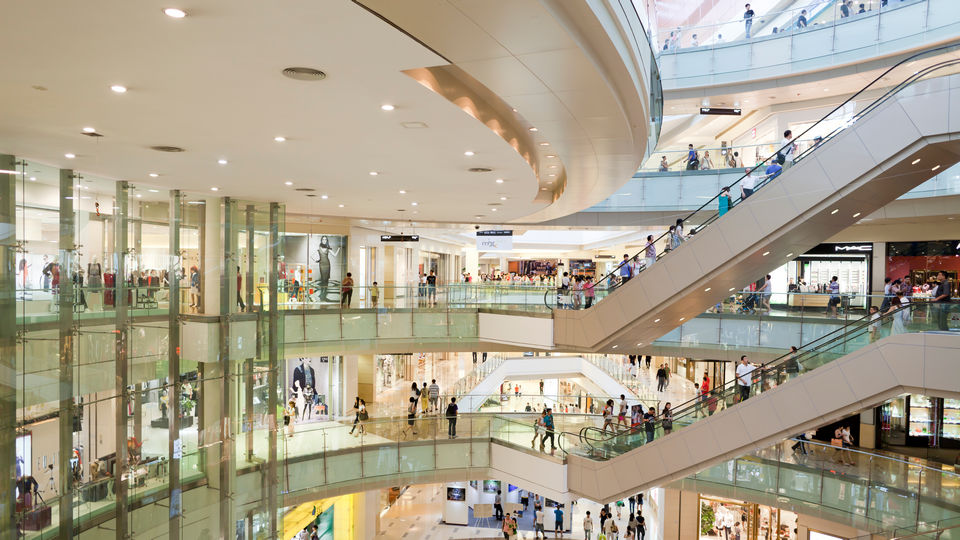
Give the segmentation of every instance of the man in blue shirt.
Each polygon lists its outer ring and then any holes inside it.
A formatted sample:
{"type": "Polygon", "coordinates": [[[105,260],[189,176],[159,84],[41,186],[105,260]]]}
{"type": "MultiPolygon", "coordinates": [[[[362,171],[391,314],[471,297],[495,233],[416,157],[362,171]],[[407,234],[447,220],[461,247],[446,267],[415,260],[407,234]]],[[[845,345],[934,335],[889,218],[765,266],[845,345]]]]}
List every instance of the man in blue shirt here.
{"type": "Polygon", "coordinates": [[[770,181],[780,175],[782,171],[782,166],[778,163],[776,161],[772,161],[765,171],[766,176],[765,179],[770,181]]]}
{"type": "Polygon", "coordinates": [[[546,409],[546,414],[542,419],[545,430],[545,434],[541,440],[541,450],[544,450],[545,445],[545,441],[548,437],[551,441],[551,454],[555,451],[556,447],[555,443],[554,420],[552,414],[552,408],[546,409]]]}
{"type": "Polygon", "coordinates": [[[624,254],[622,262],[618,269],[619,276],[621,277],[621,285],[626,283],[630,279],[633,277],[633,272],[634,268],[631,260],[629,254],[624,254]]]}
{"type": "Polygon", "coordinates": [[[555,537],[559,536],[561,539],[564,530],[563,523],[563,511],[559,505],[554,509],[555,519],[555,537]]]}

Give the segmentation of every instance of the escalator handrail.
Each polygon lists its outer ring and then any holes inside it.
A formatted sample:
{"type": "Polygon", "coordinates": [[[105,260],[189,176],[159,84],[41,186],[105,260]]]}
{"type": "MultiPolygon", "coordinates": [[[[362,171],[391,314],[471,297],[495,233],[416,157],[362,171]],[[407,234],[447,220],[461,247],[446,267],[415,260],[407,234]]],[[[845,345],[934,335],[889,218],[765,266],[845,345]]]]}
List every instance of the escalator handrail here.
{"type": "MultiPolygon", "coordinates": [[[[834,344],[839,340],[843,342],[852,331],[860,335],[859,331],[873,324],[880,323],[891,319],[903,310],[912,310],[915,304],[911,303],[894,310],[886,312],[876,319],[872,319],[872,313],[862,317],[804,346],[805,348],[826,338],[830,338],[825,344],[834,344]]],[[[763,381],[766,376],[773,372],[779,371],[789,360],[795,360],[799,367],[803,356],[815,353],[817,351],[798,349],[797,353],[791,352],[783,355],[772,361],[762,365],[751,372],[751,382],[758,381],[763,381]]],[[[691,410],[695,411],[702,406],[701,398],[697,396],[671,409],[671,422],[675,422],[679,416],[686,416],[691,410]]],[[[604,439],[584,439],[586,427],[577,434],[561,432],[559,436],[561,442],[565,436],[575,437],[593,448],[591,441],[599,442],[611,440],[630,432],[626,430],[615,433],[604,439]]],[[[736,378],[719,388],[710,389],[709,397],[713,399],[721,399],[726,393],[729,387],[734,387],[737,382],[736,378]]],[[[662,416],[658,410],[655,427],[662,427],[662,416]]],[[[820,342],[817,347],[824,346],[820,342]]]]}
{"type": "MultiPolygon", "coordinates": [[[[924,68],[892,87],[857,114],[848,122],[836,128],[823,137],[820,143],[809,148],[794,158],[795,163],[824,145],[831,138],[889,99],[893,95],[926,74],[941,68],[958,63],[960,60],[947,60],[924,68]]],[[[798,140],[837,112],[841,110],[884,78],[895,69],[928,55],[937,54],[949,50],[956,50],[960,45],[952,44],[932,48],[919,52],[896,63],[838,105],[816,122],[807,127],[804,131],[794,137],[794,140],[798,140]]],[[[594,290],[616,274],[625,263],[641,258],[646,248],[622,262],[609,273],[594,281],[594,290]]],[[[719,193],[681,220],[685,222],[708,207],[718,203],[719,193]]],[[[747,172],[724,189],[730,190],[760,165],[746,168],[747,172]]],[[[777,148],[773,154],[762,160],[760,164],[768,162],[795,142],[790,143],[777,148]]],[[[716,218],[716,214],[691,231],[691,235],[695,234],[716,218]]],[[[654,246],[669,235],[668,230],[653,240],[654,246]]],[[[771,179],[757,183],[754,192],[770,183],[771,179]]],[[[552,309],[547,299],[551,291],[545,291],[544,302],[547,307],[552,309]]],[[[655,259],[659,260],[671,251],[661,251],[655,259]]],[[[736,204],[731,200],[731,208],[736,204]]],[[[741,197],[735,201],[743,202],[741,197]]]]}

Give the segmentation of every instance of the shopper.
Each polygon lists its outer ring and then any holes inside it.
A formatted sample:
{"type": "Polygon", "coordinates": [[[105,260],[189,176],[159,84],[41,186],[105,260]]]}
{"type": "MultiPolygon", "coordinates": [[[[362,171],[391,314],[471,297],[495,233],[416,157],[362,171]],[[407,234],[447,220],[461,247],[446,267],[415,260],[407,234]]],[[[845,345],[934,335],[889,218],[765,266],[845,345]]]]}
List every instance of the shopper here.
{"type": "Polygon", "coordinates": [[[656,373],[657,385],[657,391],[661,392],[664,390],[666,382],[666,374],[665,367],[662,363],[656,373]]]}
{"type": "Polygon", "coordinates": [[[430,400],[428,392],[428,386],[425,380],[421,386],[421,398],[418,403],[420,407],[422,415],[426,415],[429,409],[430,404],[430,400]]]}
{"type": "Polygon", "coordinates": [[[667,156],[663,155],[661,161],[659,165],[659,172],[668,172],[669,170],[669,165],[667,160],[667,156]]]}
{"type": "Polygon", "coordinates": [[[870,323],[868,329],[870,343],[876,341],[878,332],[881,326],[880,316],[880,309],[876,306],[870,306],[869,311],[869,317],[870,323]]]}
{"type": "Polygon", "coordinates": [[[784,170],[788,169],[792,166],[796,148],[796,144],[793,139],[792,130],[784,130],[784,136],[780,143],[780,149],[777,154],[777,162],[782,165],[784,170]]]}
{"type": "Polygon", "coordinates": [[[546,413],[543,418],[543,423],[545,432],[543,437],[541,440],[541,451],[545,450],[545,441],[548,437],[551,441],[551,455],[555,452],[556,448],[554,427],[554,420],[551,408],[546,408],[546,413]]]}
{"type": "Polygon", "coordinates": [[[236,282],[237,284],[237,303],[241,312],[245,311],[246,306],[243,299],[242,286],[242,277],[241,270],[240,266],[237,266],[236,282]]]}
{"type": "Polygon", "coordinates": [[[620,397],[619,408],[616,428],[619,428],[621,424],[626,428],[630,427],[627,420],[627,416],[629,407],[624,394],[621,394],[620,397]]]}
{"type": "Polygon", "coordinates": [[[684,161],[686,162],[686,170],[689,171],[698,170],[700,165],[698,153],[694,148],[693,144],[688,144],[688,152],[687,156],[684,161]]]}
{"type": "Polygon", "coordinates": [[[439,413],[439,409],[440,405],[439,400],[440,392],[440,388],[437,384],[435,379],[431,379],[431,384],[428,388],[428,393],[430,404],[430,410],[439,413]]]}
{"type": "Polygon", "coordinates": [[[357,395],[353,408],[351,410],[355,411],[355,416],[352,427],[349,434],[353,435],[359,423],[360,403],[360,399],[357,395]]]}
{"type": "Polygon", "coordinates": [[[343,280],[341,284],[341,307],[349,308],[352,300],[352,296],[354,281],[352,277],[352,273],[348,272],[343,280]]]}
{"type": "Polygon", "coordinates": [[[543,418],[546,414],[546,408],[541,413],[541,415],[534,422],[534,433],[533,438],[531,442],[531,447],[535,448],[538,437],[541,437],[540,432],[542,428],[543,424],[543,418]]]}
{"type": "Polygon", "coordinates": [[[771,309],[770,305],[772,294],[772,276],[768,274],[763,284],[760,289],[762,308],[766,309],[768,314],[771,309]]]}
{"type": "Polygon", "coordinates": [[[547,539],[544,527],[544,512],[542,506],[536,504],[535,511],[535,538],[539,539],[540,538],[547,539]]]}
{"type": "Polygon", "coordinates": [[[650,407],[647,412],[643,416],[643,420],[647,443],[652,442],[654,439],[656,423],[656,411],[654,407],[650,407]]]}
{"type": "Polygon", "coordinates": [[[642,515],[642,513],[638,513],[636,517],[637,523],[637,531],[640,536],[640,540],[643,540],[645,536],[645,520],[642,515]]]}
{"type": "Polygon", "coordinates": [[[780,165],[776,159],[775,159],[770,162],[765,170],[764,175],[764,182],[772,180],[779,176],[783,170],[783,166],[780,165]]]}
{"type": "Polygon", "coordinates": [[[405,437],[412,432],[413,435],[417,435],[415,423],[417,407],[417,401],[415,397],[410,397],[407,409],[407,425],[401,432],[401,438],[405,437]]]}
{"type": "Polygon", "coordinates": [[[751,34],[751,29],[755,12],[751,8],[751,4],[745,4],[745,12],[743,17],[745,24],[745,38],[750,40],[751,34]]]}
{"type": "Polygon", "coordinates": [[[937,304],[932,307],[937,310],[936,316],[939,331],[948,331],[948,315],[949,305],[951,298],[951,285],[943,271],[939,271],[937,275],[937,285],[932,295],[931,303],[937,304]]]}
{"type": "Polygon", "coordinates": [[[808,11],[804,9],[799,16],[796,25],[798,30],[802,30],[806,28],[808,24],[807,18],[806,16],[808,11]]]}
{"type": "Polygon", "coordinates": [[[595,284],[589,279],[585,277],[582,289],[585,300],[585,308],[590,308],[594,302],[595,296],[595,284]]]}
{"type": "Polygon", "coordinates": [[[458,409],[455,396],[450,398],[450,403],[447,407],[446,412],[446,417],[448,421],[448,438],[452,439],[456,439],[456,429],[458,409]]]}
{"type": "Polygon", "coordinates": [[[718,198],[718,210],[719,216],[725,215],[729,210],[731,206],[731,201],[729,189],[728,187],[724,187],[721,191],[718,198]]]}
{"type": "Polygon", "coordinates": [[[633,267],[631,263],[629,254],[624,254],[622,262],[618,268],[618,272],[621,279],[621,285],[625,284],[628,281],[633,277],[633,267]]]}
{"type": "Polygon", "coordinates": [[[602,414],[603,422],[602,431],[606,432],[608,427],[609,427],[612,432],[616,432],[616,428],[613,422],[613,410],[614,404],[612,399],[608,399],[603,409],[602,414]]]}
{"type": "Polygon", "coordinates": [[[436,307],[437,299],[437,277],[434,271],[432,269],[426,279],[428,299],[428,304],[436,307]]]}
{"type": "Polygon", "coordinates": [[[673,427],[673,415],[670,401],[669,403],[668,401],[661,412],[661,426],[662,426],[664,435],[671,434],[673,427]]]}
{"type": "Polygon", "coordinates": [[[838,318],[838,308],[841,302],[840,292],[840,288],[838,280],[838,276],[833,276],[828,284],[828,288],[830,295],[828,302],[827,313],[833,318],[838,318]]]}
{"type": "Polygon", "coordinates": [[[380,291],[378,284],[375,280],[370,288],[370,292],[372,307],[376,308],[378,307],[380,291]]]}
{"type": "Polygon", "coordinates": [[[603,533],[606,537],[607,540],[615,540],[616,536],[618,532],[615,521],[612,516],[608,516],[608,519],[605,520],[603,527],[603,533]]]}
{"type": "Polygon", "coordinates": [[[494,504],[495,519],[500,520],[504,520],[504,515],[503,511],[502,502],[501,490],[497,490],[495,497],[494,504]]]}
{"type": "Polygon", "coordinates": [[[650,268],[656,261],[657,256],[655,242],[653,234],[647,236],[644,254],[645,256],[645,268],[650,268]]]}
{"type": "Polygon", "coordinates": [[[705,150],[700,166],[700,170],[710,170],[714,168],[711,157],[710,158],[709,150],[705,150]]]}
{"type": "Polygon", "coordinates": [[[587,511],[583,520],[583,525],[585,540],[592,540],[593,524],[593,520],[589,511],[587,511]]]}
{"type": "Polygon", "coordinates": [[[740,364],[736,367],[736,375],[738,386],[740,400],[741,402],[749,398],[752,380],[752,373],[755,369],[753,365],[748,362],[747,355],[742,355],[740,364]]]}
{"type": "Polygon", "coordinates": [[[555,537],[563,538],[563,511],[559,504],[554,508],[555,524],[555,537]]]}
{"type": "Polygon", "coordinates": [[[692,37],[690,45],[692,47],[697,47],[700,45],[697,34],[693,34],[692,37]]]}
{"type": "Polygon", "coordinates": [[[283,421],[287,429],[288,437],[294,437],[294,420],[297,416],[296,406],[294,400],[290,400],[283,412],[283,421]]]}
{"type": "Polygon", "coordinates": [[[756,183],[756,179],[753,173],[756,171],[756,167],[752,167],[747,169],[745,176],[741,180],[740,186],[741,190],[741,200],[744,200],[753,194],[756,183]]]}

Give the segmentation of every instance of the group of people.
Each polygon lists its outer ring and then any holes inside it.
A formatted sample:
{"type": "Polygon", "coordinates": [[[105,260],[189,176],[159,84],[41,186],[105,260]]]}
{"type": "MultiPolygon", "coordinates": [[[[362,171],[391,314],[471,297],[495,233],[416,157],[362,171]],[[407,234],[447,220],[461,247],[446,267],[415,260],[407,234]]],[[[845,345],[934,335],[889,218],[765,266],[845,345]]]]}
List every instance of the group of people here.
{"type": "MultiPolygon", "coordinates": [[[[417,425],[418,412],[422,417],[428,414],[439,414],[441,409],[440,396],[440,387],[433,378],[429,387],[425,381],[419,388],[416,382],[412,382],[407,408],[407,424],[400,432],[401,438],[418,434],[417,425]]],[[[456,439],[456,427],[458,416],[458,407],[455,397],[451,397],[445,409],[444,414],[448,422],[448,438],[456,439]]]]}
{"type": "Polygon", "coordinates": [[[596,294],[595,289],[595,284],[589,276],[583,275],[576,275],[570,276],[569,272],[563,272],[558,290],[558,300],[557,305],[559,309],[571,309],[590,308],[594,302],[596,294]]]}
{"type": "MultiPolygon", "coordinates": [[[[629,507],[629,513],[624,533],[624,540],[644,540],[646,531],[645,519],[642,514],[643,508],[643,493],[628,497],[629,507]]],[[[620,531],[612,512],[609,503],[601,508],[598,520],[599,528],[597,540],[615,540],[619,538],[620,531]]],[[[582,524],[585,540],[593,540],[594,521],[589,511],[586,511],[582,524]]],[[[622,500],[617,500],[614,505],[616,509],[616,520],[622,519],[622,509],[624,505],[622,500]]]]}

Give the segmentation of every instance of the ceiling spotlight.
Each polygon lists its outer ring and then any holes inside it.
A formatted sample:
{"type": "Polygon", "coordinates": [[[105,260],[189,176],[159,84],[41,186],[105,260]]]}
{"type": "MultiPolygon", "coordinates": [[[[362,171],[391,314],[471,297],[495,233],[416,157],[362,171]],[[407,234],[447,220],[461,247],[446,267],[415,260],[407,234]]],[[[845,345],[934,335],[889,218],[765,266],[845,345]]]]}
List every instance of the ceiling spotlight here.
{"type": "Polygon", "coordinates": [[[153,178],[155,178],[159,176],[159,174],[157,173],[149,173],[149,176],[153,178]]]}
{"type": "Polygon", "coordinates": [[[763,253],[762,256],[766,256],[770,254],[769,253],[771,252],[767,251],[763,253]]]}
{"type": "Polygon", "coordinates": [[[97,130],[93,127],[83,127],[82,130],[85,133],[95,133],[96,131],[97,130]]]}
{"type": "Polygon", "coordinates": [[[535,127],[531,127],[529,128],[528,128],[530,132],[537,132],[538,130],[539,129],[535,127]]]}
{"type": "Polygon", "coordinates": [[[69,159],[73,159],[77,156],[75,154],[71,153],[65,153],[64,156],[65,158],[69,159]]]}
{"type": "Polygon", "coordinates": [[[287,181],[286,180],[285,185],[289,186],[293,185],[293,182],[291,181],[287,181]]]}
{"type": "Polygon", "coordinates": [[[225,159],[219,159],[217,164],[224,165],[228,164],[228,161],[225,159]]]}
{"type": "Polygon", "coordinates": [[[408,192],[405,190],[399,190],[399,193],[401,194],[405,194],[408,192]]]}
{"type": "Polygon", "coordinates": [[[839,209],[833,209],[835,210],[831,211],[831,215],[837,214],[839,211],[839,209]]]}
{"type": "Polygon", "coordinates": [[[164,14],[171,18],[180,19],[186,17],[186,11],[176,8],[167,8],[163,10],[164,14]]]}
{"type": "Polygon", "coordinates": [[[507,199],[507,197],[505,196],[501,196],[500,199],[502,201],[506,201],[507,199]]]}
{"type": "Polygon", "coordinates": [[[711,289],[711,287],[707,287],[704,292],[709,292],[711,289]]]}
{"type": "Polygon", "coordinates": [[[549,168],[551,169],[555,169],[559,167],[556,165],[550,165],[549,168]]]}
{"type": "Polygon", "coordinates": [[[547,176],[552,177],[556,177],[556,174],[550,174],[547,176]]]}
{"type": "Polygon", "coordinates": [[[658,318],[656,319],[655,319],[654,323],[656,323],[660,322],[660,320],[662,319],[658,318]]]}
{"type": "Polygon", "coordinates": [[[286,140],[287,139],[283,136],[277,136],[273,139],[277,142],[285,142],[286,140]]]}
{"type": "Polygon", "coordinates": [[[326,200],[328,199],[328,195],[324,194],[325,195],[321,195],[321,199],[326,200]]]}
{"type": "Polygon", "coordinates": [[[218,187],[211,187],[210,190],[215,192],[218,191],[218,187]]]}
{"type": "Polygon", "coordinates": [[[127,92],[127,88],[125,86],[121,85],[112,85],[110,88],[113,92],[121,94],[127,92]]]}
{"type": "Polygon", "coordinates": [[[475,152],[469,150],[464,152],[464,155],[469,157],[475,155],[475,152]]]}
{"type": "Polygon", "coordinates": [[[379,174],[379,172],[377,171],[370,171],[369,174],[371,176],[378,176],[379,174]]]}
{"type": "Polygon", "coordinates": [[[496,183],[500,184],[504,183],[504,179],[500,178],[497,178],[499,179],[496,179],[496,183]]]}
{"type": "Polygon", "coordinates": [[[395,106],[391,104],[385,104],[381,106],[381,109],[384,111],[393,111],[395,108],[395,106]]]}
{"type": "Polygon", "coordinates": [[[551,154],[549,155],[544,156],[547,158],[556,158],[556,155],[551,154]]]}
{"type": "Polygon", "coordinates": [[[418,203],[414,201],[415,202],[411,202],[411,206],[418,206],[418,203]]]}
{"type": "Polygon", "coordinates": [[[940,165],[938,165],[934,166],[931,170],[931,171],[935,171],[939,169],[940,167],[940,165]]]}
{"type": "Polygon", "coordinates": [[[136,194],[136,198],[141,198],[142,196],[142,194],[138,194],[140,193],[136,194]]]}
{"type": "Polygon", "coordinates": [[[28,180],[32,181],[36,181],[38,179],[34,176],[32,176],[28,178],[30,179],[28,180]]]}
{"type": "Polygon", "coordinates": [[[920,158],[916,158],[918,159],[913,160],[911,164],[914,165],[916,165],[920,160],[920,158]]]}
{"type": "Polygon", "coordinates": [[[637,345],[638,347],[643,345],[643,343],[641,342],[639,343],[637,343],[637,345]]]}
{"type": "Polygon", "coordinates": [[[858,212],[852,215],[854,216],[851,217],[855,218],[859,217],[861,214],[862,213],[858,212]]]}
{"type": "Polygon", "coordinates": [[[543,191],[548,191],[548,188],[544,187],[539,190],[543,191]]]}
{"type": "Polygon", "coordinates": [[[548,142],[540,142],[539,145],[542,146],[548,146],[551,144],[548,142]]]}
{"type": "Polygon", "coordinates": [[[338,204],[339,209],[340,208],[344,208],[344,204],[338,204]]]}
{"type": "Polygon", "coordinates": [[[148,191],[152,193],[158,193],[159,191],[155,189],[149,189],[148,191]]]}
{"type": "Polygon", "coordinates": [[[490,209],[494,212],[495,212],[499,209],[495,208],[490,209]]]}

